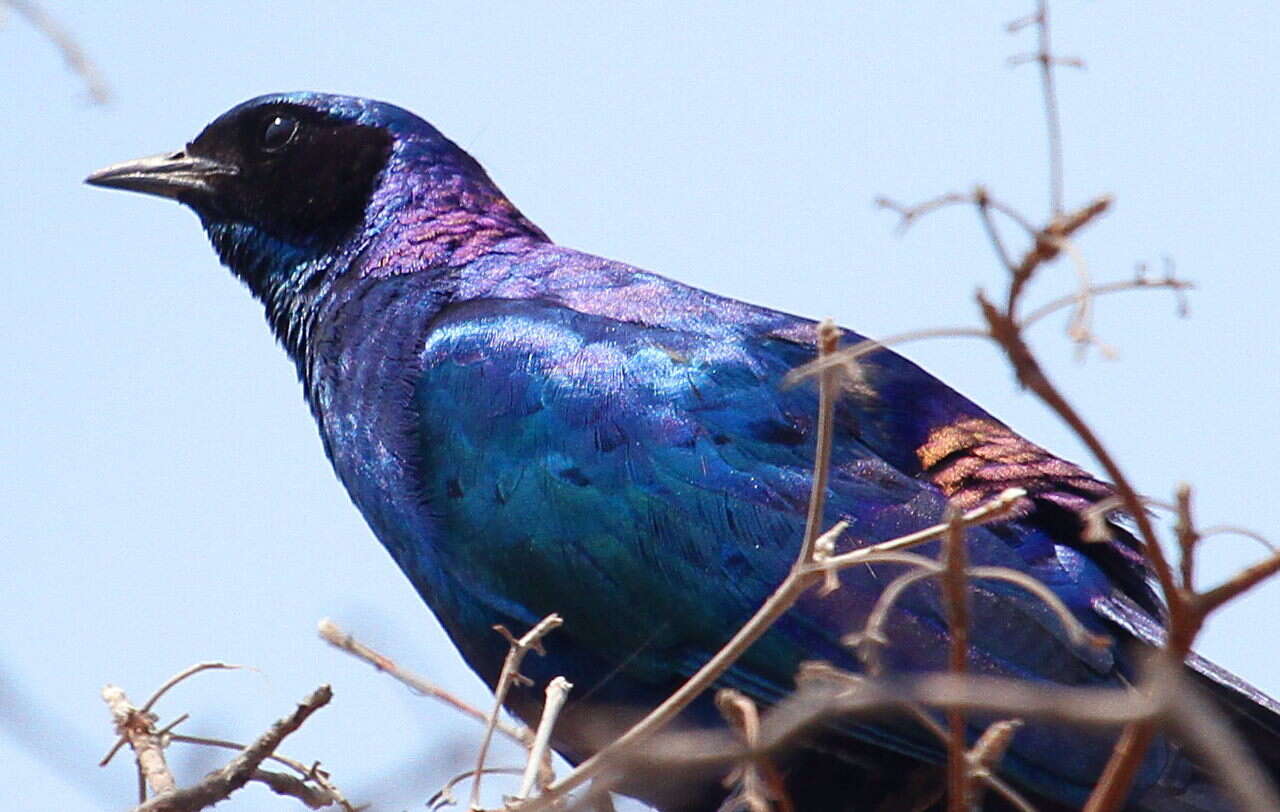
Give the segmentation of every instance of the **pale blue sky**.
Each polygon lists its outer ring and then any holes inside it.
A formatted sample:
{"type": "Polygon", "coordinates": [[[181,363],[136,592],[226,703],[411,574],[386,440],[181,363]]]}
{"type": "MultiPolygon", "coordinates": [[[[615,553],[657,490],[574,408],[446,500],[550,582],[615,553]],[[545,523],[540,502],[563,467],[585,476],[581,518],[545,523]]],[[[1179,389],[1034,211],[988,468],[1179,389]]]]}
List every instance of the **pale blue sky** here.
{"type": "MultiPolygon", "coordinates": [[[[161,703],[164,718],[191,711],[186,731],[241,740],[255,735],[320,681],[334,684],[336,699],[283,748],[302,760],[321,759],[352,797],[384,809],[414,808],[471,755],[478,730],[315,640],[314,623],[326,615],[476,703],[488,697],[360,519],[330,472],[289,364],[267,332],[259,307],[217,263],[193,215],[172,203],[81,186],[83,175],[107,163],[178,147],[228,106],[264,91],[318,89],[380,97],[419,112],[475,155],[523,211],[560,242],[639,265],[726,294],[884,335],[921,326],[974,323],[973,289],[1004,284],[973,216],[959,209],[937,215],[902,238],[870,201],[881,193],[907,202],[981,182],[1038,219],[1046,206],[1043,126],[1035,70],[1005,68],[1005,58],[1032,43],[1003,33],[1002,23],[1029,10],[1030,0],[988,3],[669,3],[61,3],[53,10],[98,61],[117,95],[110,107],[93,107],[50,45],[11,13],[1,33],[0,228],[6,294],[1,299],[0,537],[7,559],[0,590],[0,779],[10,808],[89,810],[127,807],[134,785],[128,757],[101,771],[93,765],[112,740],[99,686],[116,681],[139,700],[170,674],[202,658],[247,663],[259,671],[202,676],[161,703]]],[[[1099,302],[1097,329],[1122,357],[1076,364],[1055,323],[1035,334],[1050,369],[1145,492],[1166,497],[1181,479],[1195,483],[1199,516],[1280,535],[1277,398],[1280,394],[1277,100],[1274,65],[1280,5],[1058,2],[1056,42],[1090,66],[1061,76],[1069,203],[1112,192],[1117,204],[1080,242],[1097,279],[1126,278],[1139,260],[1159,267],[1166,256],[1196,284],[1189,320],[1177,320],[1170,297],[1152,292],[1099,302]]],[[[954,340],[911,345],[906,352],[1037,442],[1097,469],[1054,416],[1018,390],[997,354],[978,342],[954,340]]],[[[1280,693],[1278,583],[1229,608],[1208,629],[1200,649],[1271,693],[1280,693]]],[[[1203,576],[1216,579],[1259,553],[1249,542],[1226,538],[1205,549],[1203,576]]],[[[188,780],[224,757],[176,746],[173,762],[188,780]]],[[[293,808],[256,788],[227,809],[293,808]]],[[[1033,297],[1067,290],[1072,272],[1062,265],[1037,284],[1033,297]]]]}

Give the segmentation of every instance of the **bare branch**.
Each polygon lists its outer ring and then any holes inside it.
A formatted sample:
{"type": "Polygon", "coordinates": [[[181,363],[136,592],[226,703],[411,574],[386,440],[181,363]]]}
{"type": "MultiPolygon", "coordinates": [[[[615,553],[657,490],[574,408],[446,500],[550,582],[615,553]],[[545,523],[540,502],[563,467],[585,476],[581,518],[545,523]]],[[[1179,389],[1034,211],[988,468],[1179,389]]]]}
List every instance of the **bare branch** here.
{"type": "Polygon", "coordinates": [[[249,779],[263,784],[279,795],[293,797],[311,809],[322,809],[333,805],[344,804],[343,800],[325,787],[312,785],[294,775],[260,769],[255,769],[249,779]]]}
{"type": "Polygon", "coordinates": [[[995,252],[1002,265],[1009,271],[1013,271],[1015,267],[991,214],[994,203],[986,188],[980,185],[975,188],[973,195],[974,202],[977,207],[980,219],[995,252]]]}
{"type": "MultiPolygon", "coordinates": [[[[948,650],[948,672],[961,676],[966,672],[969,644],[969,616],[968,605],[967,550],[965,544],[965,529],[959,512],[952,509],[947,519],[947,529],[944,539],[943,565],[941,574],[943,598],[946,609],[949,637],[948,650]]],[[[947,758],[948,809],[952,812],[966,812],[972,805],[969,766],[966,759],[967,748],[966,723],[963,710],[953,708],[946,712],[948,737],[947,758]]]]}
{"type": "MultiPolygon", "coordinates": [[[[155,714],[133,707],[122,689],[113,685],[106,685],[102,691],[102,697],[110,709],[117,731],[122,739],[127,741],[134,752],[140,778],[140,801],[145,801],[147,785],[157,797],[171,794],[177,790],[177,784],[164,758],[162,738],[155,729],[155,714]]],[[[113,748],[100,764],[105,765],[117,748],[113,748]]]]}
{"type": "Polygon", "coordinates": [[[1271,553],[1276,553],[1278,550],[1276,545],[1263,535],[1250,529],[1234,525],[1224,524],[1204,528],[1199,531],[1202,540],[1221,535],[1237,535],[1255,541],[1271,553]]]}
{"type": "Polygon", "coordinates": [[[86,83],[90,100],[96,104],[105,104],[110,101],[111,91],[97,67],[88,57],[75,38],[37,3],[32,0],[0,0],[0,6],[7,6],[25,17],[27,21],[59,49],[67,66],[86,83]]]}
{"type": "MultiPolygon", "coordinates": [[[[238,669],[243,667],[215,661],[209,661],[195,664],[173,676],[155,691],[140,710],[141,713],[148,714],[161,697],[170,689],[184,680],[203,671],[213,669],[238,669]]],[[[126,735],[121,735],[99,762],[99,766],[106,766],[127,740],[126,735]]],[[[186,715],[171,723],[170,727],[179,723],[184,719],[186,715]]],[[[104,698],[107,689],[121,690],[111,685],[104,689],[104,698]]]]}
{"type": "MultiPolygon", "coordinates": [[[[724,785],[736,788],[729,798],[720,805],[721,812],[771,812],[775,795],[771,790],[762,770],[764,763],[762,759],[746,759],[725,778],[724,785]]],[[[739,734],[748,749],[754,749],[758,744],[760,723],[757,705],[746,695],[731,689],[721,689],[716,696],[717,707],[733,729],[739,734]]]]}
{"type": "Polygon", "coordinates": [[[1200,613],[1207,614],[1280,571],[1280,553],[1274,555],[1243,570],[1224,583],[1197,596],[1196,605],[1200,613]]]}
{"type": "Polygon", "coordinates": [[[1194,591],[1195,548],[1200,539],[1192,515],[1190,487],[1185,483],[1181,483],[1176,487],[1175,498],[1177,521],[1175,528],[1175,535],[1178,541],[1180,554],[1179,569],[1183,589],[1189,592],[1194,591]]]}
{"type": "Polygon", "coordinates": [[[254,777],[260,765],[279,745],[282,740],[300,727],[311,714],[329,702],[332,697],[332,690],[326,685],[315,690],[301,702],[292,714],[279,720],[267,731],[221,769],[212,773],[193,786],[160,794],[135,808],[134,812],[191,812],[209,807],[225,799],[254,777]]]}
{"type": "MultiPolygon", "coordinates": [[[[818,419],[815,458],[818,462],[814,467],[804,535],[798,560],[806,564],[812,560],[816,542],[822,531],[833,433],[834,405],[838,388],[834,370],[828,368],[819,373],[819,396],[818,419]]],[[[830,319],[826,319],[817,328],[817,341],[820,358],[828,356],[835,352],[838,346],[840,331],[830,319]]]]}
{"type": "MultiPolygon", "coordinates": [[[[317,795],[323,792],[334,799],[329,803],[336,803],[349,810],[354,808],[337,788],[329,779],[329,773],[319,767],[319,761],[309,766],[289,757],[273,752],[267,759],[284,765],[297,772],[303,782],[313,782],[318,790],[317,795]]],[[[168,733],[168,741],[237,750],[243,750],[245,745],[232,741],[173,733],[168,733]]],[[[187,716],[185,715],[168,726],[163,733],[187,716]]],[[[254,780],[258,780],[255,772],[254,780]]]]}
{"type": "Polygon", "coordinates": [[[1034,61],[1040,65],[1041,80],[1047,126],[1050,174],[1049,180],[1051,212],[1056,215],[1063,210],[1063,167],[1061,125],[1053,70],[1055,66],[1084,67],[1080,59],[1056,57],[1052,49],[1048,0],[1039,0],[1037,12],[1009,23],[1006,29],[1011,33],[1015,33],[1032,24],[1036,25],[1038,32],[1038,47],[1034,54],[1015,56],[1008,61],[1014,66],[1034,61]]]}
{"type": "Polygon", "coordinates": [[[951,328],[929,328],[896,334],[883,339],[865,339],[852,346],[794,368],[787,373],[783,380],[783,386],[793,386],[828,369],[835,368],[844,368],[850,378],[856,378],[851,369],[851,365],[861,358],[881,349],[918,340],[951,337],[964,337],[991,338],[987,331],[970,327],[953,327],[951,328]]]}
{"type": "Polygon", "coordinates": [[[891,210],[900,215],[899,231],[904,231],[923,217],[945,207],[960,204],[970,204],[996,211],[1004,215],[1017,224],[1029,235],[1034,236],[1039,230],[1017,210],[989,196],[984,187],[979,187],[972,193],[951,192],[912,206],[906,206],[883,196],[876,198],[875,203],[878,207],[891,210]]]}
{"type": "MultiPolygon", "coordinates": [[[[458,801],[452,790],[460,783],[477,776],[475,769],[470,769],[452,776],[441,789],[427,801],[426,807],[434,812],[448,806],[456,805],[458,801]]],[[[481,773],[487,775],[514,775],[518,776],[523,774],[523,768],[511,767],[507,768],[485,768],[481,773]]]]}
{"type": "Polygon", "coordinates": [[[493,627],[509,641],[509,649],[504,661],[496,688],[494,705],[488,717],[485,732],[478,752],[472,787],[470,806],[478,809],[482,777],[485,773],[485,762],[494,731],[511,685],[517,682],[528,683],[528,679],[519,672],[524,659],[531,650],[543,653],[541,641],[544,636],[561,625],[563,621],[559,615],[552,613],[541,620],[517,640],[504,626],[493,627]]]}
{"type": "MultiPolygon", "coordinates": [[[[371,665],[377,670],[388,674],[418,694],[441,701],[464,715],[484,724],[488,723],[489,714],[441,687],[403,668],[390,658],[365,644],[361,643],[330,619],[324,619],[319,622],[318,631],[321,638],[331,645],[371,665]]],[[[498,720],[496,730],[527,749],[533,746],[534,733],[523,725],[498,720]]]]}
{"type": "Polygon", "coordinates": [[[1010,719],[996,722],[990,725],[966,755],[970,771],[975,775],[992,773],[1012,742],[1014,736],[1024,723],[1019,719],[1010,719]]]}
{"type": "Polygon", "coordinates": [[[207,670],[236,670],[244,668],[244,666],[230,664],[219,661],[207,661],[193,665],[173,676],[154,692],[141,709],[144,713],[150,711],[160,699],[171,689],[185,680],[197,674],[207,670]]]}
{"type": "Polygon", "coordinates": [[[1083,297],[1094,297],[1119,292],[1152,289],[1165,289],[1177,293],[1194,288],[1194,283],[1174,278],[1152,279],[1137,277],[1131,280],[1091,286],[1071,294],[1057,298],[1037,308],[1020,320],[1020,328],[1025,329],[1051,314],[1067,307],[1079,307],[1083,297]]]}
{"type": "MultiPolygon", "coordinates": [[[[938,565],[927,558],[911,556],[919,559],[912,569],[895,577],[881,592],[867,617],[862,630],[845,636],[841,641],[854,649],[867,673],[874,677],[883,676],[884,670],[880,655],[883,648],[888,645],[889,639],[884,629],[891,609],[905,590],[916,583],[932,577],[940,571],[938,565]]],[[[834,573],[834,569],[827,572],[834,573]]]]}
{"type": "MultiPolygon", "coordinates": [[[[890,540],[850,551],[827,559],[817,570],[830,567],[843,568],[873,562],[885,554],[907,549],[938,538],[947,531],[950,523],[944,522],[890,540]]],[[[1008,488],[994,498],[962,514],[961,519],[965,527],[971,527],[998,520],[1006,516],[1027,493],[1022,488],[1008,488]]]]}
{"type": "Polygon", "coordinates": [[[528,797],[535,786],[546,786],[554,777],[550,767],[551,753],[549,747],[552,731],[562,709],[573,686],[563,676],[558,676],[551,680],[545,691],[546,698],[533,743],[529,750],[529,756],[520,787],[515,797],[518,800],[528,797]]]}
{"type": "Polygon", "coordinates": [[[1033,235],[1033,244],[1013,270],[1006,305],[1006,313],[1012,320],[1016,313],[1017,305],[1026,285],[1041,266],[1056,259],[1063,250],[1064,241],[1105,212],[1111,206],[1111,197],[1102,196],[1074,212],[1066,213],[1055,212],[1054,216],[1044,228],[1036,230],[1033,235]]]}

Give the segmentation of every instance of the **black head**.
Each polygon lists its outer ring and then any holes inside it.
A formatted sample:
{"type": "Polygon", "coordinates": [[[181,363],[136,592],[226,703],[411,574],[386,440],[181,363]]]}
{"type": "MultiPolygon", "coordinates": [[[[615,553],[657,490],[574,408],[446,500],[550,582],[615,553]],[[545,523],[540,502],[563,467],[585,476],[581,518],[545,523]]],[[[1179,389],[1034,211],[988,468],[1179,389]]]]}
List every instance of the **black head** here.
{"type": "Polygon", "coordinates": [[[378,177],[387,164],[399,132],[443,140],[432,127],[403,110],[381,103],[310,93],[266,95],[241,104],[216,119],[180,151],[113,165],[91,175],[86,182],[173,198],[193,208],[206,223],[242,223],[290,245],[337,240],[361,221],[378,177]]]}
{"type": "Polygon", "coordinates": [[[485,191],[478,197],[489,200],[502,198],[478,164],[426,122],[394,105],[358,98],[306,92],[261,96],[236,106],[213,121],[181,150],[109,166],[88,177],[87,183],[176,199],[196,211],[221,259],[266,306],[269,323],[294,357],[300,359],[314,312],[336,281],[354,270],[352,263],[376,239],[397,222],[402,209],[436,199],[435,189],[458,185],[485,191]]]}
{"type": "Polygon", "coordinates": [[[370,279],[464,265],[507,239],[546,240],[545,236],[511,205],[472,158],[423,120],[394,105],[355,97],[303,92],[262,96],[240,104],[217,118],[182,150],[110,166],[89,176],[87,183],[172,198],[195,209],[221,259],[266,305],[270,322],[292,353],[298,351],[315,307],[341,278],[370,279]],[[382,254],[371,247],[379,240],[386,249],[382,254]]]}

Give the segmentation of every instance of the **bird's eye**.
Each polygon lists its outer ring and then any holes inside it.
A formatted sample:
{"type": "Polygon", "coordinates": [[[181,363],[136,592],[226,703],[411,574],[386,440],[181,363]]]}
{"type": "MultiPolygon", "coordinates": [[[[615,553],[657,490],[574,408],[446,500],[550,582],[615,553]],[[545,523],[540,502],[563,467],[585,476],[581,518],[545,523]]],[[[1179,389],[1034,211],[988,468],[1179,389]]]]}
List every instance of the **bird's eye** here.
{"type": "Polygon", "coordinates": [[[298,119],[285,115],[277,115],[267,120],[260,137],[260,147],[267,152],[278,152],[290,144],[294,139],[299,128],[298,119]]]}

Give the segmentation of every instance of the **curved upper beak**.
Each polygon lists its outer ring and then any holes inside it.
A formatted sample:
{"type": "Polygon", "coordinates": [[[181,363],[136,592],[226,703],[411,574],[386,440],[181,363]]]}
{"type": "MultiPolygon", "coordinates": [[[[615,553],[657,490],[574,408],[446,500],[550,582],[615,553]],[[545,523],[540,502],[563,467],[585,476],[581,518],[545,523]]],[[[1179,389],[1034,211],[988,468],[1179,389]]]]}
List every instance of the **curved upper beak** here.
{"type": "Polygon", "coordinates": [[[91,185],[128,190],[175,199],[192,192],[211,194],[215,192],[212,182],[216,177],[235,175],[238,171],[236,167],[211,160],[187,155],[183,150],[110,165],[89,175],[84,182],[91,185]]]}

